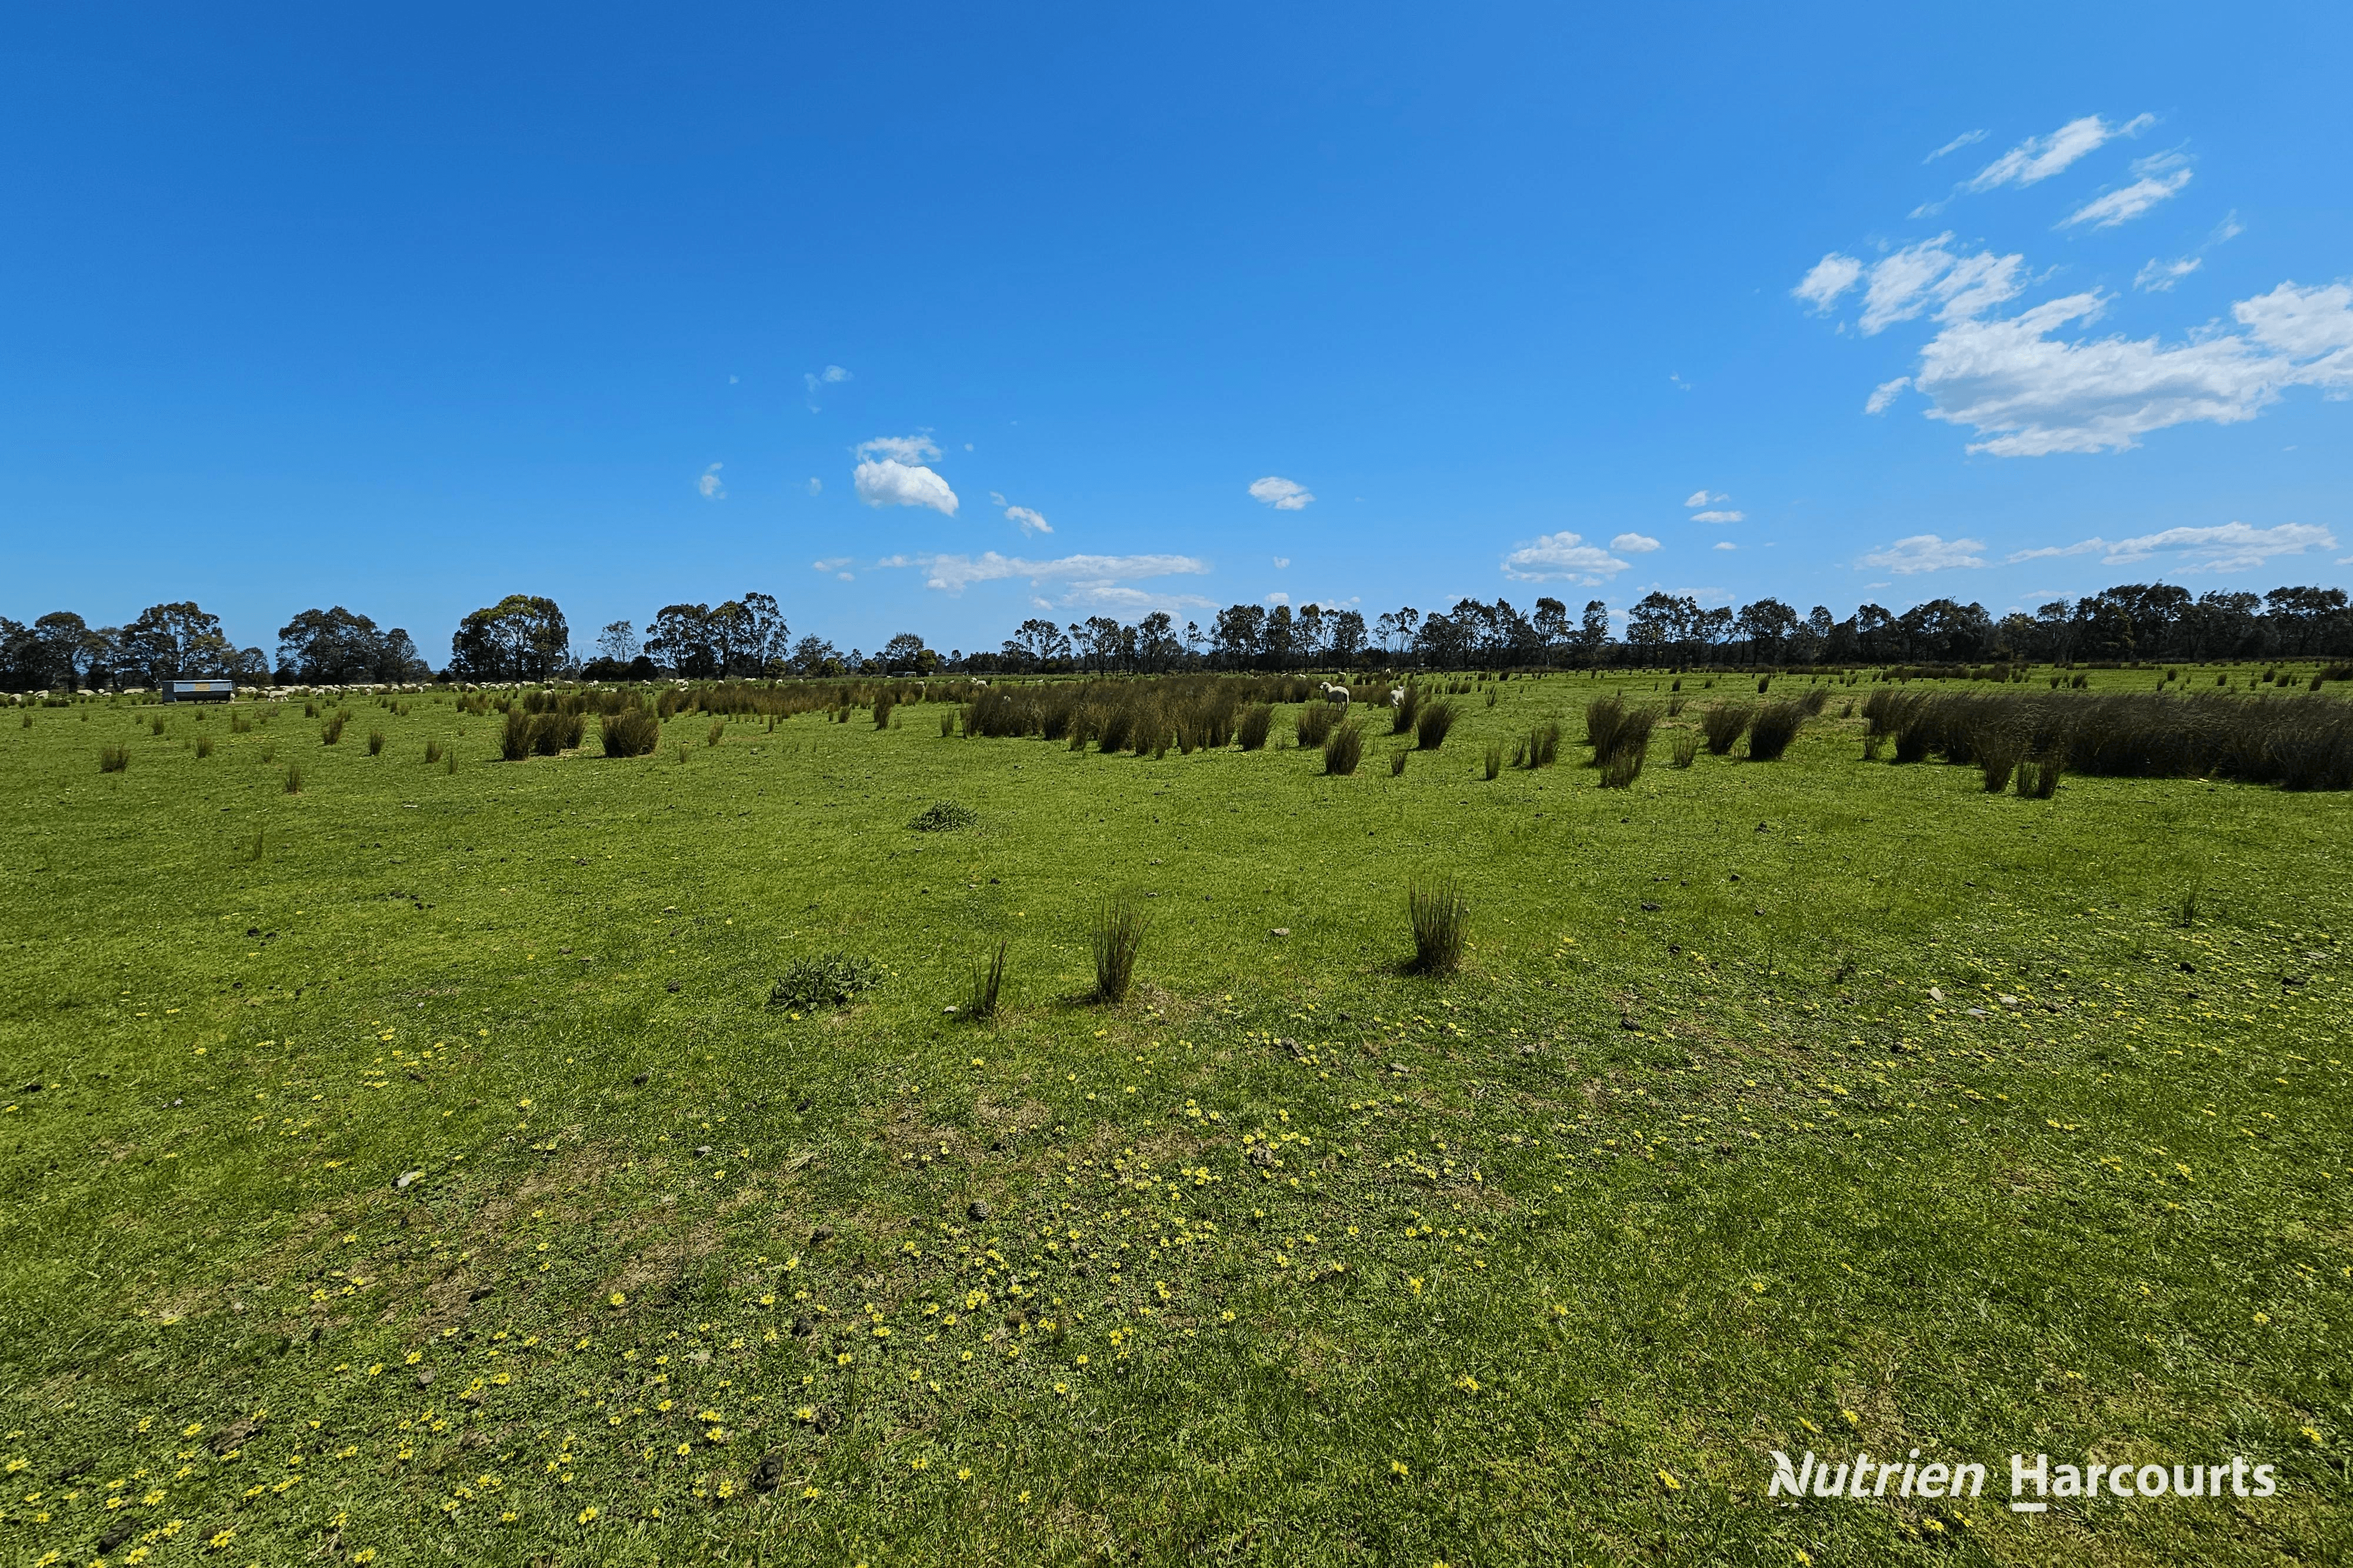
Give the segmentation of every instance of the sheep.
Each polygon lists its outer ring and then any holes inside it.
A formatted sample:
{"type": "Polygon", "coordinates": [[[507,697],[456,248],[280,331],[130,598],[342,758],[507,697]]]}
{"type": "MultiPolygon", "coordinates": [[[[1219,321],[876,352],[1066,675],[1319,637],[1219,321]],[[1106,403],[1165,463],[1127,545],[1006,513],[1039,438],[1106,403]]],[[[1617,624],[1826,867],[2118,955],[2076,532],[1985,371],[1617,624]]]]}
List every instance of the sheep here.
{"type": "Polygon", "coordinates": [[[1393,710],[1401,707],[1405,697],[1405,689],[1401,687],[1393,687],[1389,692],[1389,705],[1393,710]]]}

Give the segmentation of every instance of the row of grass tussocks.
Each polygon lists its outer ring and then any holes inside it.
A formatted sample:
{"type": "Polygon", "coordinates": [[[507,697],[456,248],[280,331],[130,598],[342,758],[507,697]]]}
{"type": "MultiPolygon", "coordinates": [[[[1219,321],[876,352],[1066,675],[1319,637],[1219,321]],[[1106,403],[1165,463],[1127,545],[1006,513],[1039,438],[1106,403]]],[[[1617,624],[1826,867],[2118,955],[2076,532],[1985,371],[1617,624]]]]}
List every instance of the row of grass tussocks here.
{"type": "Polygon", "coordinates": [[[2353,703],[2314,696],[2290,698],[2147,693],[2073,696],[2056,692],[1919,692],[1881,689],[1864,702],[1867,755],[1892,741],[1895,763],[1918,762],[1935,752],[1950,763],[1981,767],[1989,792],[2000,790],[2014,769],[2027,769],[2034,783],[2021,779],[2021,793],[2044,794],[2058,772],[2123,777],[2221,777],[2299,790],[2353,789],[2353,703]]]}

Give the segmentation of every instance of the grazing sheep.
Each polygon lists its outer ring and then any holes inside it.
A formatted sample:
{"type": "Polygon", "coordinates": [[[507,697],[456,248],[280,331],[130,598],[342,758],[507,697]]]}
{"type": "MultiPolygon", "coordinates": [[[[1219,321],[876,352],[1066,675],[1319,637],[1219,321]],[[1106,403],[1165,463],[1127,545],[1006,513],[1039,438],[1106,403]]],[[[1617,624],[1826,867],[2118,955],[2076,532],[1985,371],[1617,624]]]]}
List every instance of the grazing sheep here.
{"type": "Polygon", "coordinates": [[[1389,692],[1389,705],[1394,709],[1401,707],[1405,695],[1405,689],[1401,687],[1393,687],[1389,692]]]}

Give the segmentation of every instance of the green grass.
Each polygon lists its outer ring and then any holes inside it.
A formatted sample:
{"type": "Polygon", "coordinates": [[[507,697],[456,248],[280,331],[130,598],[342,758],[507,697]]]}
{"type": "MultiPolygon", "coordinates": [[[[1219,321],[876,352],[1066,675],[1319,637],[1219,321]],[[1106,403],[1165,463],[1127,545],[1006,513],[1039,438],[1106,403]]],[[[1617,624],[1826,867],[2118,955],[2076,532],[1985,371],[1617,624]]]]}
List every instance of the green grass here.
{"type": "MultiPolygon", "coordinates": [[[[5,1188],[0,1190],[1,1563],[105,1561],[162,1563],[2315,1563],[2345,1557],[2349,1297],[2346,949],[2353,796],[2067,775],[2051,801],[1987,795],[1978,768],[1864,762],[1846,686],[1776,764],[1706,755],[1605,792],[1588,765],[1485,774],[1484,753],[1611,690],[1662,707],[1666,676],[1511,679],[1458,716],[1467,745],[1340,777],[1294,747],[1143,757],[800,716],[708,746],[709,716],[680,712],[652,755],[498,758],[504,718],[416,697],[373,759],[281,710],[195,759],[182,716],[101,700],[0,730],[5,1188]],[[2011,1454],[2279,1465],[2279,1498],[2002,1510],[2011,1454]],[[1771,1447],[1979,1459],[1995,1477],[1976,1503],[1766,1504],[1771,1447]],[[1451,875],[1469,900],[1471,946],[1452,977],[1412,975],[1407,889],[1451,875]],[[1122,899],[1152,921],[1124,1006],[1094,1004],[1090,921],[1122,899]],[[840,1009],[769,1005],[794,963],[838,953],[872,963],[880,983],[840,1009]],[[1003,942],[997,1016],[950,1014],[1003,942]],[[908,826],[943,799],[977,813],[961,833],[908,826]],[[301,741],[301,793],[265,752],[301,741]]],[[[2091,672],[2090,689],[2152,689],[2155,670],[2091,672]]]]}

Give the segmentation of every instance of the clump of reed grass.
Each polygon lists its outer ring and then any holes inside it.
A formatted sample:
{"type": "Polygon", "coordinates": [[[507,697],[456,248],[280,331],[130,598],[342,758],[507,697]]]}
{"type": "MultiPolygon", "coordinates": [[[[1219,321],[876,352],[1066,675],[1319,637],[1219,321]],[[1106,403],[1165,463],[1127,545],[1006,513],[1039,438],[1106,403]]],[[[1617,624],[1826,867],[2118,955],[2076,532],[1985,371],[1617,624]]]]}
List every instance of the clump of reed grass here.
{"type": "Polygon", "coordinates": [[[1332,730],[1323,742],[1325,773],[1335,775],[1351,775],[1359,764],[1363,749],[1363,730],[1351,720],[1332,730]]]}
{"type": "Polygon", "coordinates": [[[1415,731],[1423,701],[1423,690],[1418,682],[1409,681],[1404,689],[1404,696],[1391,712],[1392,734],[1403,734],[1415,731]]]}
{"type": "Polygon", "coordinates": [[[284,779],[284,793],[291,795],[303,792],[302,769],[299,763],[291,763],[287,767],[284,779]]]}
{"type": "Polygon", "coordinates": [[[441,762],[444,747],[438,740],[428,740],[424,749],[424,762],[428,767],[441,762]]]}
{"type": "MultiPolygon", "coordinates": [[[[954,738],[956,732],[958,711],[955,708],[951,707],[944,710],[940,716],[939,733],[941,738],[954,738]]],[[[771,724],[771,731],[773,733],[774,723],[772,718],[771,724]]]]}
{"type": "Polygon", "coordinates": [[[266,852],[266,829],[258,829],[253,837],[247,858],[249,862],[259,862],[264,858],[266,852]]]}
{"type": "Polygon", "coordinates": [[[1601,788],[1630,789],[1641,775],[1646,758],[1647,746],[1628,744],[1602,760],[1599,782],[1601,788]]]}
{"type": "Polygon", "coordinates": [[[1497,705],[1499,691],[1497,688],[1490,686],[1486,693],[1485,703],[1488,708],[1493,709],[1497,705]]]}
{"type": "Polygon", "coordinates": [[[322,732],[322,742],[326,745],[338,745],[345,726],[347,715],[339,711],[329,718],[322,732]]]}
{"type": "Polygon", "coordinates": [[[159,737],[164,734],[165,727],[164,720],[159,716],[153,718],[150,721],[151,735],[159,737]]]}
{"type": "Polygon", "coordinates": [[[2063,769],[2063,761],[2054,751],[2030,757],[2018,767],[2016,777],[2016,792],[2021,798],[2050,799],[2054,796],[2063,769]]]}
{"type": "Polygon", "coordinates": [[[205,759],[211,757],[214,751],[214,742],[209,735],[200,735],[194,741],[194,752],[196,758],[205,759]]]}
{"type": "Polygon", "coordinates": [[[889,729],[896,700],[891,689],[886,686],[877,689],[873,701],[873,726],[878,730],[889,729]]]}
{"type": "Polygon", "coordinates": [[[1392,777],[1401,776],[1407,770],[1411,749],[1401,749],[1392,753],[1391,762],[1392,777]]]}
{"type": "Polygon", "coordinates": [[[1679,717],[1683,711],[1688,700],[1680,696],[1670,697],[1666,710],[1667,716],[1671,718],[1679,717]]]}
{"type": "Polygon", "coordinates": [[[1415,725],[1416,749],[1435,751],[1441,747],[1460,715],[1460,707],[1450,699],[1440,699],[1423,707],[1417,716],[1415,725]]]}
{"type": "Polygon", "coordinates": [[[501,752],[502,759],[509,762],[522,761],[531,753],[531,717],[519,706],[510,706],[506,711],[501,735],[501,752]]]}
{"type": "Polygon", "coordinates": [[[1971,738],[1970,750],[1980,771],[1985,794],[2000,794],[2009,787],[2014,772],[2023,759],[2024,746],[2014,732],[2005,729],[1989,727],[1981,730],[1971,738]]]}
{"type": "Polygon", "coordinates": [[[1805,717],[1803,706],[1797,701],[1775,700],[1761,705],[1750,721],[1747,760],[1754,762],[1779,761],[1802,728],[1805,717]]]}
{"type": "Polygon", "coordinates": [[[715,748],[723,742],[725,731],[725,722],[723,719],[714,719],[709,728],[706,737],[707,746],[715,748]]]}
{"type": "Polygon", "coordinates": [[[1303,706],[1295,718],[1295,731],[1298,744],[1303,750],[1323,745],[1338,722],[1338,710],[1328,704],[1315,703],[1303,706]]]}
{"type": "Polygon", "coordinates": [[[555,756],[565,750],[578,747],[585,734],[586,716],[582,711],[552,710],[538,713],[531,719],[529,728],[530,749],[538,755],[555,756]]]}
{"type": "Polygon", "coordinates": [[[1272,710],[1270,704],[1261,702],[1250,705],[1242,711],[1236,726],[1237,740],[1241,750],[1248,752],[1261,749],[1266,745],[1272,723],[1272,710]]]}
{"type": "Polygon", "coordinates": [[[2187,929],[2192,926],[2198,917],[2203,880],[2194,880],[2175,903],[2172,913],[2175,925],[2187,929]]]}
{"type": "Polygon", "coordinates": [[[1430,881],[1415,881],[1409,889],[1409,915],[1416,952],[1411,967],[1417,973],[1438,975],[1451,973],[1459,968],[1468,942],[1469,905],[1455,878],[1444,875],[1430,881]]]}
{"type": "Polygon", "coordinates": [[[229,718],[229,727],[232,734],[241,734],[250,732],[253,721],[248,717],[232,713],[229,718]]]}
{"type": "Polygon", "coordinates": [[[1562,730],[1556,721],[1548,721],[1543,724],[1534,727],[1515,749],[1514,763],[1532,771],[1552,765],[1556,762],[1562,730]]]}
{"type": "Polygon", "coordinates": [[[1093,1000],[1114,1005],[1124,1002],[1132,986],[1136,961],[1150,924],[1138,903],[1127,898],[1109,900],[1097,910],[1090,929],[1090,943],[1096,980],[1093,1000]]]}
{"type": "Polygon", "coordinates": [[[1673,735],[1671,761],[1673,768],[1687,769],[1694,765],[1699,747],[1699,735],[1694,731],[1683,729],[1673,735]]]}
{"type": "Polygon", "coordinates": [[[778,1008],[808,1009],[845,1006],[858,995],[881,983],[882,970],[877,963],[863,957],[838,952],[795,961],[773,984],[768,1004],[778,1008]]]}
{"type": "Polygon", "coordinates": [[[384,732],[379,729],[370,731],[367,742],[367,752],[372,757],[382,755],[385,747],[385,738],[384,732]]]}
{"type": "Polygon", "coordinates": [[[448,751],[445,759],[445,770],[447,773],[453,775],[459,772],[459,759],[454,746],[448,751]]]}
{"type": "Polygon", "coordinates": [[[967,1018],[982,1020],[993,1018],[997,1012],[1007,955],[1007,942],[1001,938],[988,960],[974,962],[970,968],[963,1012],[967,1018]]]}
{"type": "Polygon", "coordinates": [[[1484,749],[1483,757],[1484,778],[1492,782],[1499,777],[1503,763],[1503,750],[1500,742],[1490,741],[1484,749]]]}
{"type": "Polygon", "coordinates": [[[1646,757],[1649,742],[1658,716],[1653,709],[1627,707],[1622,699],[1613,694],[1590,700],[1586,709],[1586,742],[1593,751],[1592,764],[1601,773],[1600,784],[1606,788],[1628,788],[1640,775],[1646,757]]]}
{"type": "Polygon", "coordinates": [[[1831,694],[1827,687],[1815,687],[1808,690],[1798,701],[1805,715],[1810,718],[1820,716],[1826,706],[1831,694]]]}
{"type": "Polygon", "coordinates": [[[1862,742],[1862,757],[1864,761],[1870,762],[1877,760],[1884,737],[1876,731],[1865,733],[1862,742]]]}
{"type": "Polygon", "coordinates": [[[974,826],[979,821],[978,814],[972,808],[952,801],[938,801],[920,813],[908,824],[912,830],[925,832],[956,831],[974,826]]]}
{"type": "Polygon", "coordinates": [[[1700,727],[1709,752],[1715,755],[1727,755],[1752,721],[1753,711],[1747,706],[1719,703],[1705,709],[1701,715],[1700,727]]]}
{"type": "Polygon", "coordinates": [[[650,754],[657,749],[660,737],[659,722],[656,715],[641,705],[634,704],[600,717],[599,728],[604,754],[609,757],[632,757],[650,754]]]}
{"type": "Polygon", "coordinates": [[[108,745],[100,748],[99,764],[101,773],[127,772],[130,763],[130,749],[124,745],[108,745]]]}

